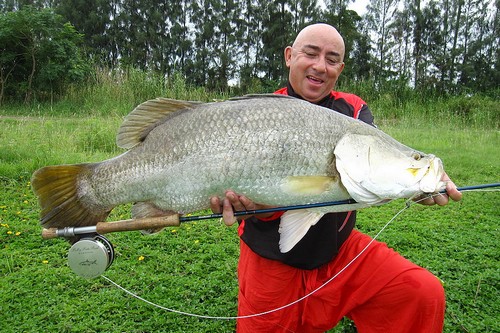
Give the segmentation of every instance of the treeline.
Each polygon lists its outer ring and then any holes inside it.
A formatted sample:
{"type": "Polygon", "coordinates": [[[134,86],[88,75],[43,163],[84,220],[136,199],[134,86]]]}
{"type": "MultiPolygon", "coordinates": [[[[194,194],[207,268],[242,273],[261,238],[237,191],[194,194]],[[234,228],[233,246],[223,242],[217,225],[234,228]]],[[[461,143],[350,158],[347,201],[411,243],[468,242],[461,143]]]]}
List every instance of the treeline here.
{"type": "Polygon", "coordinates": [[[364,82],[377,91],[409,89],[439,96],[449,94],[482,92],[497,95],[500,79],[500,30],[499,1],[479,0],[372,0],[362,17],[347,7],[353,0],[198,0],[2,0],[0,5],[0,97],[29,100],[34,93],[39,98],[60,94],[68,83],[80,81],[94,68],[105,68],[111,71],[142,70],[167,78],[181,74],[187,84],[215,91],[226,91],[234,84],[240,92],[277,87],[286,77],[283,59],[283,48],[290,43],[300,29],[311,22],[325,22],[336,26],[346,41],[346,68],[339,85],[364,82]],[[19,86],[26,90],[20,94],[19,86]]]}

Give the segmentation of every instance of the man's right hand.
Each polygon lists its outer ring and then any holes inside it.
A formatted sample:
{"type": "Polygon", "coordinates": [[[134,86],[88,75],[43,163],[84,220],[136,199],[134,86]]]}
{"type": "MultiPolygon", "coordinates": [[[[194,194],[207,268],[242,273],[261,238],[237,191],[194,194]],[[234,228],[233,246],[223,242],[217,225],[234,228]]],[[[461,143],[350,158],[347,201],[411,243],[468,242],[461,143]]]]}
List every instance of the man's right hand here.
{"type": "MultiPolygon", "coordinates": [[[[269,206],[255,203],[243,195],[239,195],[231,190],[227,190],[224,198],[220,198],[216,196],[210,197],[210,207],[214,214],[218,214],[222,213],[224,223],[229,226],[233,224],[239,220],[234,216],[234,211],[250,211],[269,208],[273,206],[269,206]]],[[[273,213],[266,213],[264,214],[258,214],[257,217],[263,218],[267,217],[272,216],[273,213]]],[[[246,215],[244,216],[239,216],[239,219],[247,218],[251,215],[246,215]]]]}

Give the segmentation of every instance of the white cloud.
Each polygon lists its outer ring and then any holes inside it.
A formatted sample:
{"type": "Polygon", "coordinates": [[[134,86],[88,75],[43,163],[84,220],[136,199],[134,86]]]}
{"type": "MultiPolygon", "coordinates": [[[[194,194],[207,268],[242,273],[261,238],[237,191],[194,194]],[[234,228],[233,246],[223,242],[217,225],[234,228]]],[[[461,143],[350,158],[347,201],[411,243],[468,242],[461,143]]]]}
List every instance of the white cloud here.
{"type": "MultiPolygon", "coordinates": [[[[368,5],[369,1],[370,0],[355,0],[355,1],[347,6],[347,8],[355,11],[361,16],[365,14],[366,10],[366,6],[368,5]]],[[[326,7],[325,2],[324,0],[319,0],[318,3],[320,7],[324,9],[326,7]]]]}
{"type": "Polygon", "coordinates": [[[348,9],[354,10],[355,11],[361,16],[365,14],[367,5],[368,5],[369,1],[367,0],[355,0],[354,2],[349,5],[348,4],[348,9]]]}

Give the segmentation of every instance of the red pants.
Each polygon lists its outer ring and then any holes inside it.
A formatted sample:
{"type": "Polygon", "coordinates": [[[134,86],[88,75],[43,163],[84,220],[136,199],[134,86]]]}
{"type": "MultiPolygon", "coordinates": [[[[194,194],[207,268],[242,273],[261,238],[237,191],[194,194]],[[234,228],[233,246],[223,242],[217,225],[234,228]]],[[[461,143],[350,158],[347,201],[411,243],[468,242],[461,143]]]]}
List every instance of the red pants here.
{"type": "MultiPolygon", "coordinates": [[[[298,332],[302,333],[327,331],[332,328],[345,316],[352,319],[360,333],[371,332],[398,333],[424,333],[442,332],[444,317],[445,302],[444,291],[438,279],[426,270],[410,262],[381,242],[375,241],[359,258],[336,278],[311,296],[296,304],[281,310],[260,316],[237,320],[237,332],[298,332]]],[[[241,241],[241,251],[238,272],[240,286],[238,304],[238,315],[243,316],[264,312],[289,304],[319,287],[349,263],[370,241],[370,237],[354,230],[333,261],[313,270],[302,270],[260,257],[252,251],[241,241]]]]}

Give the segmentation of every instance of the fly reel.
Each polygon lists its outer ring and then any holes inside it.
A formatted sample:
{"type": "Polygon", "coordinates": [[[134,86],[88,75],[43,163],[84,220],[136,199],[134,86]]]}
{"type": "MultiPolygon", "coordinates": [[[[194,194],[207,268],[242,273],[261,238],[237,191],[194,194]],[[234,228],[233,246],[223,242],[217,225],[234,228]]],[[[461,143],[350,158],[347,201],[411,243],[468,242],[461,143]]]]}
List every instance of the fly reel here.
{"type": "Polygon", "coordinates": [[[80,240],[73,244],[68,253],[68,263],[73,272],[82,277],[87,278],[94,278],[102,275],[105,271],[112,263],[114,259],[114,248],[107,238],[99,234],[84,235],[80,240]]]}

